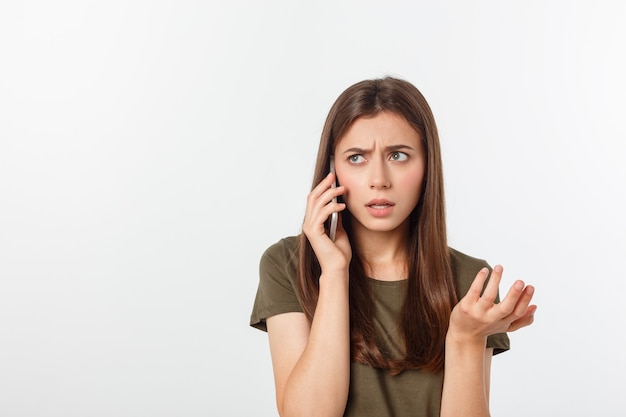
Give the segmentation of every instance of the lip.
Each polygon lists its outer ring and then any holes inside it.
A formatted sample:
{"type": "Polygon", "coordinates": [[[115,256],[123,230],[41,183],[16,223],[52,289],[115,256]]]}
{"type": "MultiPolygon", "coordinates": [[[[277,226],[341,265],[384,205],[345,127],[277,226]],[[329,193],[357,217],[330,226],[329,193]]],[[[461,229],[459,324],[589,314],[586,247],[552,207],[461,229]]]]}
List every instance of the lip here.
{"type": "Polygon", "coordinates": [[[387,216],[392,212],[395,205],[393,202],[385,199],[372,199],[365,205],[368,211],[372,216],[377,217],[383,217],[387,216]]]}

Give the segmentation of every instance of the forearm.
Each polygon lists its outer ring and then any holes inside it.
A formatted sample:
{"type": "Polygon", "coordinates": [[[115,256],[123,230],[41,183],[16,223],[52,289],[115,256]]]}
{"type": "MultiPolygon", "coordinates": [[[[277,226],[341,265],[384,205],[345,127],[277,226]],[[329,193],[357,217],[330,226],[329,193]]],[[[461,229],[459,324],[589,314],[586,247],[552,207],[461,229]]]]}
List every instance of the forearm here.
{"type": "Polygon", "coordinates": [[[486,381],[488,377],[485,373],[485,360],[486,338],[467,340],[462,340],[449,333],[446,340],[444,379],[440,417],[488,417],[489,413],[488,394],[486,390],[486,381]]]}
{"type": "Polygon", "coordinates": [[[345,409],[348,393],[350,374],[350,344],[348,282],[347,277],[327,276],[320,277],[320,293],[306,348],[288,379],[283,396],[282,416],[342,416],[345,409]]]}

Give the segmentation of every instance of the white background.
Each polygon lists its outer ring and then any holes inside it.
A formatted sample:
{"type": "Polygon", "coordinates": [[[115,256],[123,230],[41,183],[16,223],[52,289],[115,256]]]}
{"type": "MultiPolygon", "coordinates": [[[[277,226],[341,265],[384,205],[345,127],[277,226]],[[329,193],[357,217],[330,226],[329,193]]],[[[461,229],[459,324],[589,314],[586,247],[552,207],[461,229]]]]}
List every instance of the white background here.
{"type": "Polygon", "coordinates": [[[626,412],[623,378],[626,370],[624,257],[626,253],[624,185],[626,178],[625,77],[626,3],[618,1],[555,1],[333,2],[179,1],[4,1],[0,6],[0,416],[275,416],[272,375],[266,335],[247,326],[258,279],[258,259],[265,248],[282,237],[299,232],[323,120],[336,95],[356,81],[390,74],[410,80],[423,92],[434,110],[443,146],[450,241],[457,249],[505,266],[504,286],[519,277],[536,286],[536,324],[511,335],[512,350],[493,359],[492,408],[493,416],[623,416],[626,412]]]}

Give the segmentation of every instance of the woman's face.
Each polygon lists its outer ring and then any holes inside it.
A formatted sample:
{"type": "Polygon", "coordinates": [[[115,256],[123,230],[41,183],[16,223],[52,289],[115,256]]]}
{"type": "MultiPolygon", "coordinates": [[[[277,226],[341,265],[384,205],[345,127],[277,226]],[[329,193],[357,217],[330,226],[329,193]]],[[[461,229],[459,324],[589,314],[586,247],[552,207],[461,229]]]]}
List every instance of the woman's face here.
{"type": "Polygon", "coordinates": [[[361,117],[352,124],[335,147],[335,167],[339,184],[347,188],[343,198],[354,220],[352,225],[355,232],[361,229],[380,232],[393,231],[404,225],[420,198],[426,165],[424,146],[420,136],[403,117],[395,113],[385,111],[370,117],[361,117]]]}

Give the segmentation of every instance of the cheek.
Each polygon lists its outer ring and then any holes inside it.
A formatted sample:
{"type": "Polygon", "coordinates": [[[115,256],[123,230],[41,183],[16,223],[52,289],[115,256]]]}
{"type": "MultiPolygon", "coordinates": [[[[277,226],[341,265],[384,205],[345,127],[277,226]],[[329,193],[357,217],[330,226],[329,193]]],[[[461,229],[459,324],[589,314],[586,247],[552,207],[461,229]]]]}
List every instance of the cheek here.
{"type": "Polygon", "coordinates": [[[344,176],[338,176],[337,181],[338,179],[339,184],[343,186],[348,190],[351,188],[354,188],[355,184],[355,182],[353,178],[344,176]]]}
{"type": "Polygon", "coordinates": [[[423,180],[423,176],[417,175],[412,175],[401,179],[399,185],[406,189],[412,189],[421,188],[421,187],[423,180]]]}
{"type": "Polygon", "coordinates": [[[342,197],[344,202],[348,202],[351,194],[353,195],[357,192],[358,188],[358,178],[354,176],[342,175],[338,171],[337,176],[338,183],[346,189],[342,197]]]}
{"type": "Polygon", "coordinates": [[[407,190],[414,190],[414,193],[412,193],[417,199],[421,194],[424,178],[424,174],[421,170],[416,172],[410,174],[412,175],[407,175],[399,179],[399,185],[402,189],[407,190]]]}

